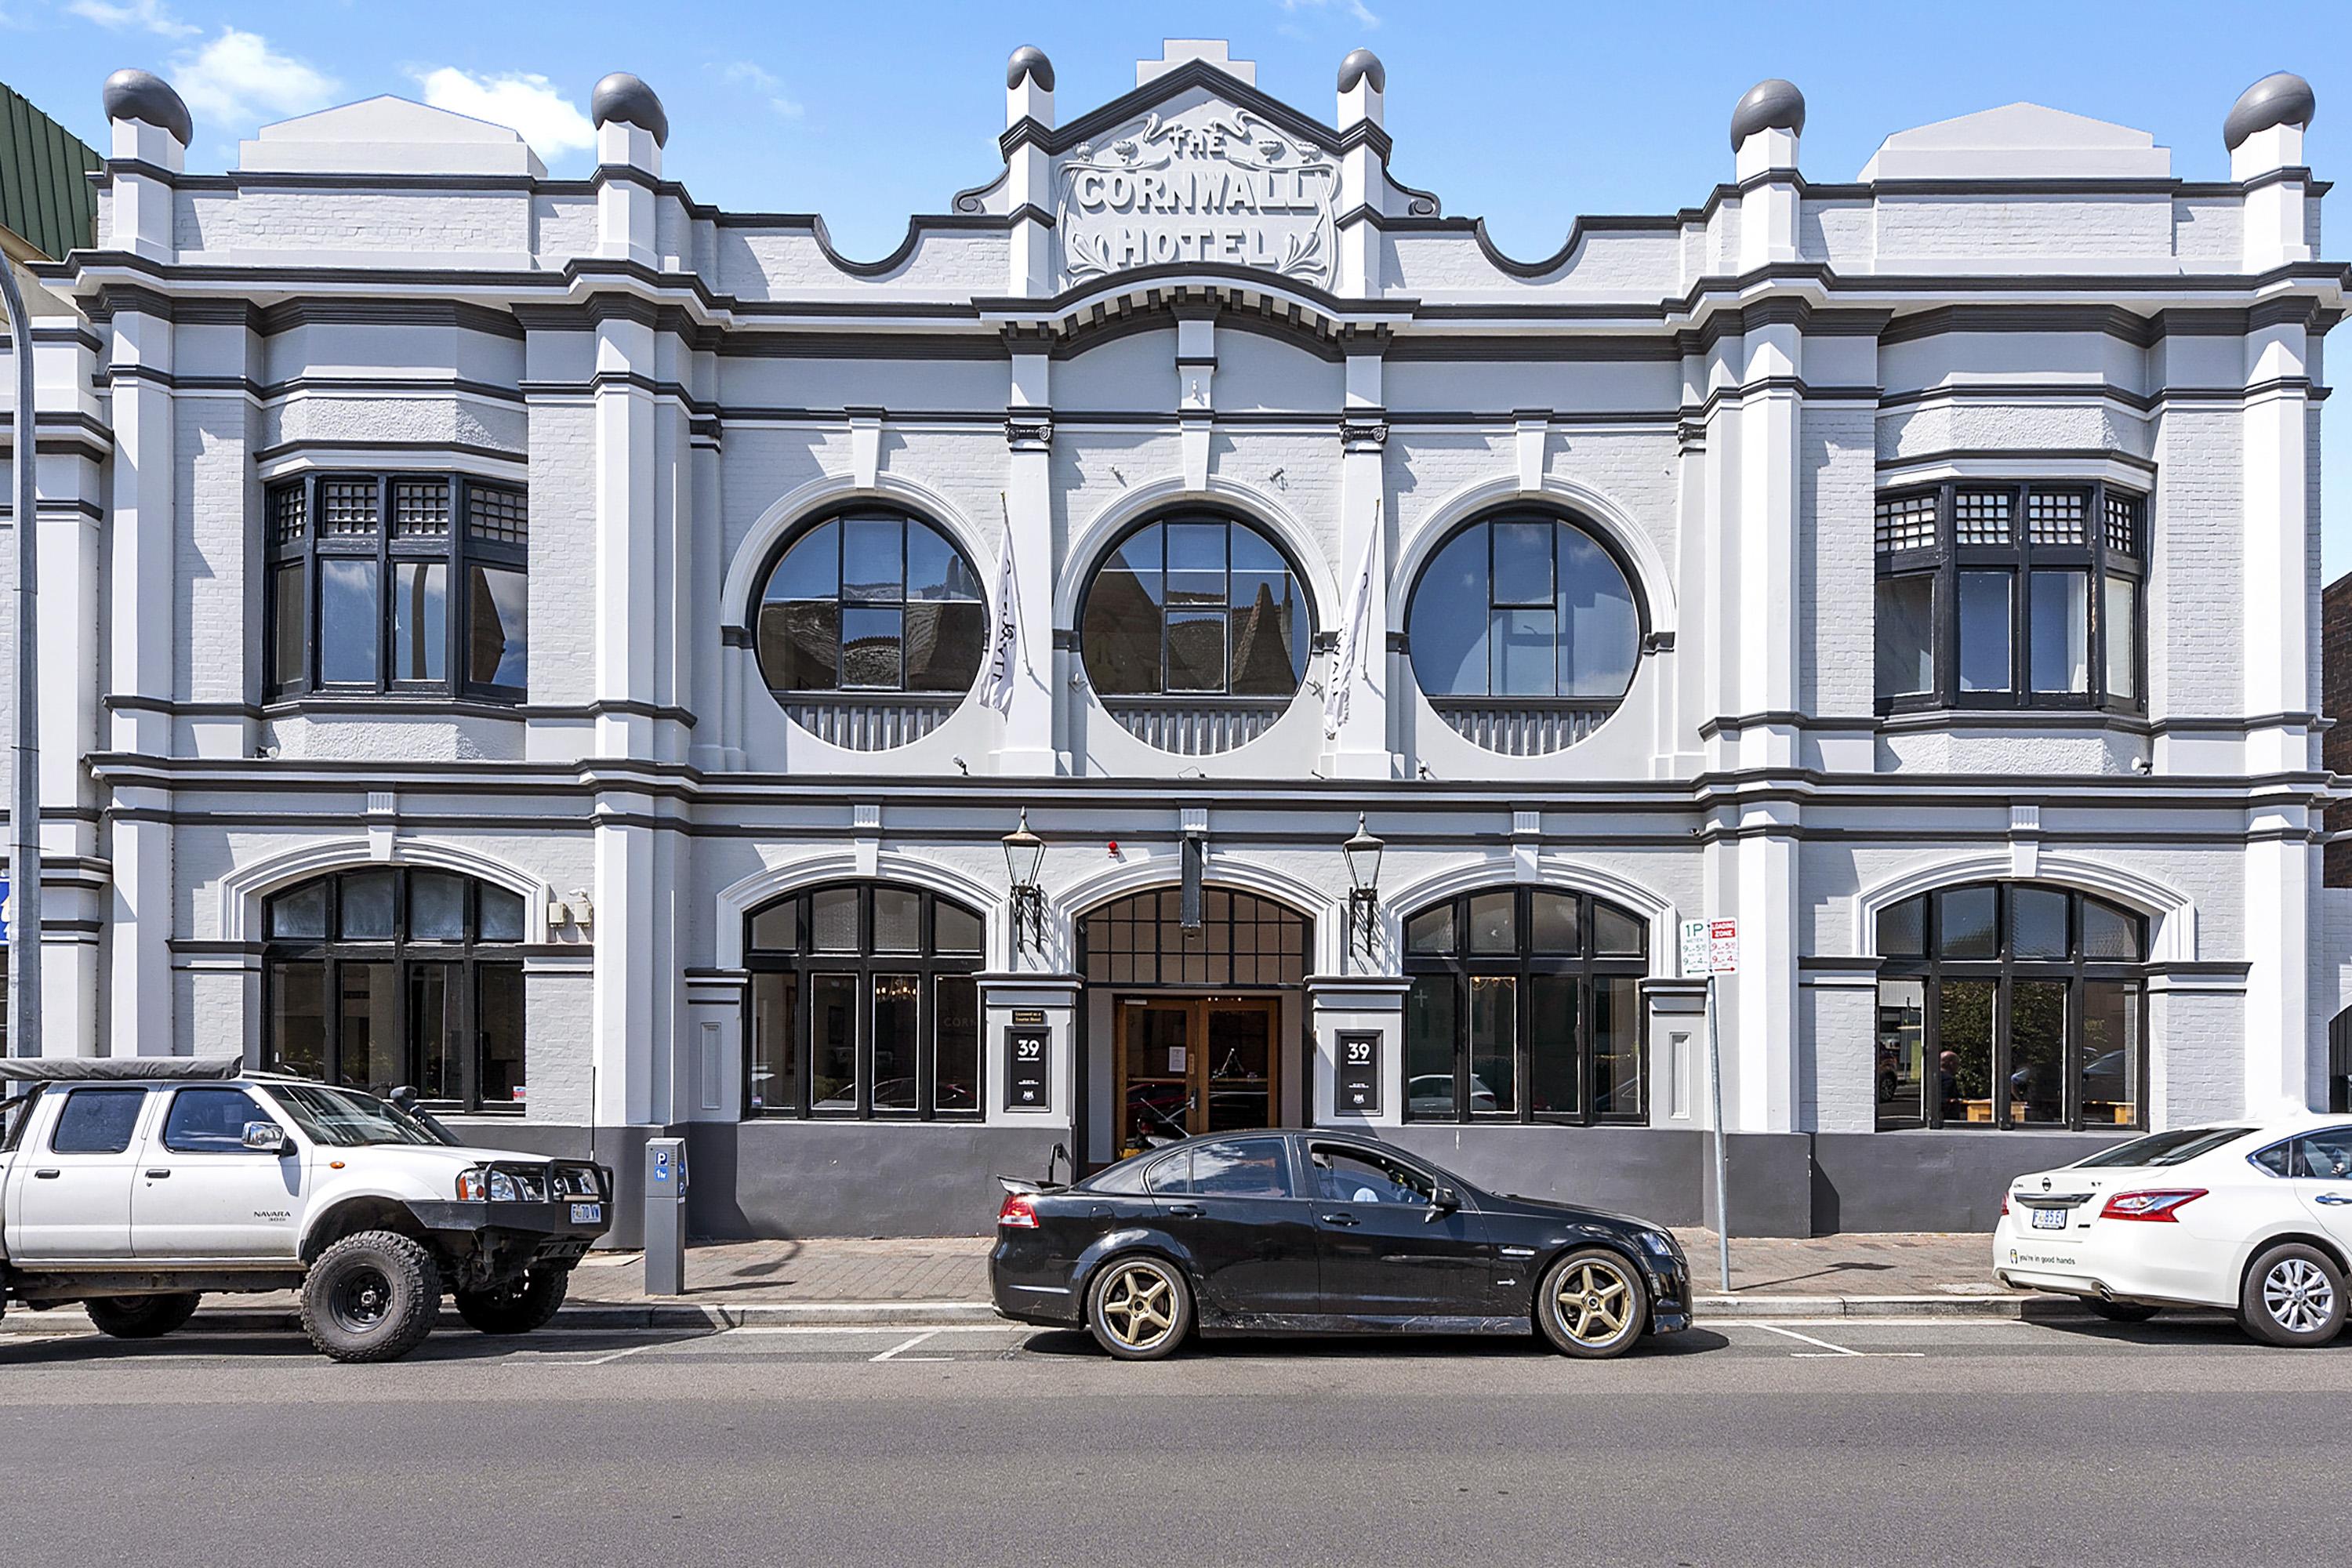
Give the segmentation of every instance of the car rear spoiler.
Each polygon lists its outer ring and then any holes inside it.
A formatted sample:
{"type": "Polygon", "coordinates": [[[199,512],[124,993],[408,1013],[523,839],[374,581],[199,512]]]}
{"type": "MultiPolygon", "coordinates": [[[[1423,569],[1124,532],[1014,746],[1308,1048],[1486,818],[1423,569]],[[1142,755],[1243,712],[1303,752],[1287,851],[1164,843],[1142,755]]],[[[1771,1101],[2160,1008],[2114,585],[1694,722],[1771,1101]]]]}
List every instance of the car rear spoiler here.
{"type": "Polygon", "coordinates": [[[999,1173],[994,1177],[1007,1194],[1035,1195],[1066,1190],[1066,1184],[1020,1177],[999,1173]]]}

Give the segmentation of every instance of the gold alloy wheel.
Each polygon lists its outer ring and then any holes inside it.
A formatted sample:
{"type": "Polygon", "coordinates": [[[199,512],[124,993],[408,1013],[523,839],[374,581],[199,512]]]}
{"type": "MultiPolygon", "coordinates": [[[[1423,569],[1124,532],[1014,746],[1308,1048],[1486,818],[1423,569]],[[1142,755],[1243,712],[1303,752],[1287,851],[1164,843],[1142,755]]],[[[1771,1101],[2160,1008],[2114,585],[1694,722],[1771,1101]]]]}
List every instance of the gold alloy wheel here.
{"type": "Polygon", "coordinates": [[[1174,1331],[1176,1312],[1173,1280],[1156,1265],[1139,1261],[1119,1266],[1099,1296],[1099,1312],[1111,1334],[1130,1350],[1144,1351],[1157,1347],[1174,1331]]]}
{"type": "Polygon", "coordinates": [[[1554,1305],[1564,1332],[1578,1343],[1589,1346],[1607,1345],[1624,1331],[1631,1292],[1630,1282],[1619,1268],[1597,1258],[1584,1260],[1560,1275],[1554,1305]]]}

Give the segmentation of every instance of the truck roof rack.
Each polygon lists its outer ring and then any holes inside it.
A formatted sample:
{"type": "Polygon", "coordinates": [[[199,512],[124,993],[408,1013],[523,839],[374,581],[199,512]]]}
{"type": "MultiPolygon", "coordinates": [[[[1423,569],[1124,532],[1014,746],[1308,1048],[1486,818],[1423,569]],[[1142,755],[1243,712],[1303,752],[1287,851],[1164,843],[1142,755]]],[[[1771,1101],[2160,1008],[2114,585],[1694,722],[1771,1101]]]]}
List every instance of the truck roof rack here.
{"type": "Polygon", "coordinates": [[[241,1058],[225,1057],[156,1057],[54,1058],[0,1058],[0,1080],[38,1083],[56,1082],[127,1082],[217,1080],[254,1077],[241,1058]]]}

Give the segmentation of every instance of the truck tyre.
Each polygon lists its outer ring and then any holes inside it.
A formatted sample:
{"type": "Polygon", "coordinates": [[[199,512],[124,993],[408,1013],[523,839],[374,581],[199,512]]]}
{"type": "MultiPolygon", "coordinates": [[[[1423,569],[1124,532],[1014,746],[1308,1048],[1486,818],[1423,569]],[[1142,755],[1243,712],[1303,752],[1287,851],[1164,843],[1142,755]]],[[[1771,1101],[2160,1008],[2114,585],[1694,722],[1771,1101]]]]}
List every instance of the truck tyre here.
{"type": "Polygon", "coordinates": [[[432,1252],[421,1243],[393,1232],[371,1231],[352,1235],[330,1246],[310,1268],[301,1290],[301,1321],[314,1346],[330,1358],[345,1363],[394,1361],[412,1352],[429,1333],[441,1306],[442,1289],[439,1269],[432,1252]]]}
{"type": "Polygon", "coordinates": [[[455,1305],[465,1321],[478,1331],[497,1336],[527,1333],[550,1322],[564,1300],[568,1286],[569,1269],[540,1267],[503,1285],[482,1290],[458,1290],[454,1293],[455,1305]]]}
{"type": "Polygon", "coordinates": [[[110,1337],[130,1340],[150,1339],[163,1336],[185,1324],[199,1306],[200,1295],[192,1292],[90,1299],[83,1304],[95,1327],[110,1337]]]}

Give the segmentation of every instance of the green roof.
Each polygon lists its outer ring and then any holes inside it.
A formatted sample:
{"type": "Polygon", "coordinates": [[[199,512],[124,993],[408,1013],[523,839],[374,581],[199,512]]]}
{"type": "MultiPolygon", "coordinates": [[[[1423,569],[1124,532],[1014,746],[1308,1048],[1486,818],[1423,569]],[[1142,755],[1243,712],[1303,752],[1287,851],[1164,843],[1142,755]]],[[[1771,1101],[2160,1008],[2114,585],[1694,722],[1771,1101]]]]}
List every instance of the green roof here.
{"type": "Polygon", "coordinates": [[[0,84],[0,225],[49,260],[63,258],[68,250],[93,245],[96,194],[86,174],[102,163],[101,156],[12,89],[0,84]]]}

